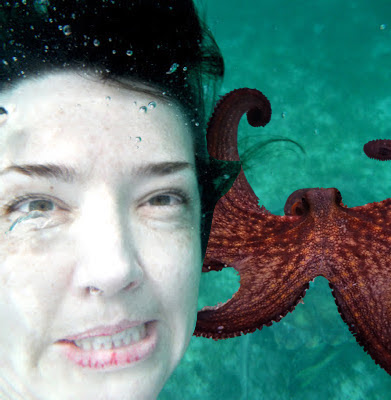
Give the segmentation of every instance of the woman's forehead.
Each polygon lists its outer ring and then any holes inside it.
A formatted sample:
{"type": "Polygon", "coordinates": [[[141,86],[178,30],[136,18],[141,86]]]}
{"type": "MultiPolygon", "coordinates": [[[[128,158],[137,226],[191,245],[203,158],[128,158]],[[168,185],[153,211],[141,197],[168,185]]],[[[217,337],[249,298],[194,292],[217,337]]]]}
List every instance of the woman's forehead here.
{"type": "Polygon", "coordinates": [[[98,161],[107,163],[140,162],[153,162],[181,160],[191,162],[194,157],[192,143],[191,132],[180,108],[174,104],[138,90],[132,90],[73,74],[55,74],[36,80],[31,80],[24,82],[8,93],[2,93],[0,104],[8,113],[0,126],[1,164],[11,161],[15,163],[26,163],[41,162],[69,164],[77,164],[81,159],[85,163],[98,161]]]}

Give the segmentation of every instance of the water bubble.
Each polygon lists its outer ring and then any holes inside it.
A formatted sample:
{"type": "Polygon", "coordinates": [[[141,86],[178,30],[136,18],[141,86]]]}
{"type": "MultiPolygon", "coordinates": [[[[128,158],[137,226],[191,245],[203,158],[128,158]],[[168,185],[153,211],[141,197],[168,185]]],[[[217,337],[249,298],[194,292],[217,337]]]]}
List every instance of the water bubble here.
{"type": "Polygon", "coordinates": [[[230,175],[228,174],[224,174],[223,177],[225,180],[226,180],[230,178],[230,175]]]}
{"type": "Polygon", "coordinates": [[[189,69],[187,67],[183,67],[183,71],[185,72],[189,69]]]}
{"type": "Polygon", "coordinates": [[[71,14],[71,18],[75,20],[76,19],[76,15],[77,14],[73,13],[71,14]]]}
{"type": "Polygon", "coordinates": [[[156,102],[152,101],[148,104],[148,108],[151,109],[157,108],[155,107],[157,106],[156,102]]]}
{"type": "Polygon", "coordinates": [[[95,47],[99,47],[100,45],[100,41],[98,39],[94,39],[93,43],[95,47]]]}
{"type": "Polygon", "coordinates": [[[72,34],[71,26],[69,25],[65,25],[63,28],[63,32],[65,36],[68,36],[72,34]]]}
{"type": "Polygon", "coordinates": [[[145,106],[143,106],[139,108],[139,112],[142,113],[146,113],[147,111],[147,107],[145,106]]]}
{"type": "Polygon", "coordinates": [[[132,56],[133,55],[133,51],[131,50],[127,50],[126,53],[127,56],[132,56]]]}
{"type": "Polygon", "coordinates": [[[6,233],[5,231],[6,234],[12,231],[16,225],[20,223],[21,222],[31,219],[42,218],[40,217],[47,218],[49,217],[43,212],[36,210],[35,210],[24,216],[22,216],[15,220],[6,233]]]}
{"type": "Polygon", "coordinates": [[[195,126],[199,127],[198,126],[200,125],[199,122],[195,122],[195,126]]]}
{"type": "Polygon", "coordinates": [[[380,26],[380,30],[385,30],[387,27],[387,25],[385,24],[381,24],[380,26]]]}
{"type": "Polygon", "coordinates": [[[282,112],[281,115],[281,116],[284,120],[286,116],[286,112],[282,112]]]}
{"type": "Polygon", "coordinates": [[[175,63],[174,62],[171,66],[169,71],[165,73],[167,74],[171,74],[173,73],[178,69],[179,65],[180,64],[175,63]]]}
{"type": "Polygon", "coordinates": [[[12,56],[12,58],[14,62],[18,61],[18,58],[14,56],[13,58],[12,56]]]}
{"type": "Polygon", "coordinates": [[[63,28],[63,26],[61,25],[59,25],[58,28],[61,32],[63,28]]]}
{"type": "Polygon", "coordinates": [[[139,136],[137,136],[136,139],[137,142],[141,142],[142,140],[143,139],[139,136]]]}
{"type": "Polygon", "coordinates": [[[108,101],[111,101],[111,97],[110,96],[106,96],[106,98],[104,98],[108,101]]]}
{"type": "Polygon", "coordinates": [[[112,54],[116,54],[116,50],[112,50],[112,54]]]}
{"type": "Polygon", "coordinates": [[[22,0],[22,4],[25,5],[27,4],[27,0],[22,0]]]}

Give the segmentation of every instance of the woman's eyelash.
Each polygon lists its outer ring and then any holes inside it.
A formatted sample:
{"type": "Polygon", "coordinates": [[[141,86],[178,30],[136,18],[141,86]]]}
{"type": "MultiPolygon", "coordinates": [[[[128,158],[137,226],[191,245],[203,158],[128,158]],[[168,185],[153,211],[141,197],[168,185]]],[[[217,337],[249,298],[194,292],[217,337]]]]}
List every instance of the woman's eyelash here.
{"type": "Polygon", "coordinates": [[[65,207],[61,207],[58,202],[49,197],[39,194],[27,194],[25,195],[16,197],[9,203],[4,206],[5,213],[8,214],[14,212],[23,205],[23,203],[33,202],[35,201],[37,202],[36,206],[38,207],[37,211],[45,212],[54,210],[55,207],[62,209],[66,209],[65,207]],[[51,202],[54,206],[48,210],[43,210],[41,206],[40,208],[39,201],[47,202],[51,202]]]}
{"type": "MultiPolygon", "coordinates": [[[[6,214],[9,214],[16,211],[24,203],[36,201],[38,207],[37,211],[44,211],[42,212],[52,211],[56,207],[62,209],[66,209],[66,206],[61,207],[58,202],[51,198],[41,194],[26,194],[15,198],[4,206],[4,210],[6,214]],[[40,208],[39,201],[47,202],[51,202],[54,206],[48,210],[44,210],[40,208]]],[[[186,193],[180,190],[172,190],[168,192],[159,193],[149,198],[146,202],[147,205],[161,207],[179,205],[179,204],[184,205],[188,204],[190,201],[190,196],[186,193]],[[172,204],[172,199],[176,200],[176,204],[172,204]]]]}
{"type": "Polygon", "coordinates": [[[145,202],[151,206],[155,206],[159,207],[179,205],[185,205],[189,203],[190,201],[190,197],[184,192],[180,190],[175,190],[168,192],[158,193],[150,198],[145,202]],[[166,204],[168,199],[169,203],[172,199],[176,200],[177,204],[166,204]],[[155,202],[155,204],[151,204],[151,202],[155,202]]]}

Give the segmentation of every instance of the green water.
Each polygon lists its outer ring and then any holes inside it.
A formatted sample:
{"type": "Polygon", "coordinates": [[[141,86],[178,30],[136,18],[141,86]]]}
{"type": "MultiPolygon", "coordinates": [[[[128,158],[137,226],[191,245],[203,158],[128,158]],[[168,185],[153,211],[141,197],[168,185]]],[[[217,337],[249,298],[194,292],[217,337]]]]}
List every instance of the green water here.
{"type": "MultiPolygon", "coordinates": [[[[281,214],[286,199],[295,189],[311,187],[336,187],[341,191],[344,204],[351,207],[391,197],[391,163],[376,162],[365,157],[362,148],[367,141],[378,138],[391,138],[391,0],[314,0],[308,1],[268,0],[209,0],[203,2],[208,21],[222,50],[226,63],[226,75],[221,94],[241,86],[260,89],[271,101],[273,113],[271,122],[263,129],[249,128],[243,120],[240,129],[240,151],[245,163],[247,177],[263,205],[274,213],[281,214]],[[246,158],[259,139],[285,137],[300,143],[305,148],[305,154],[292,144],[276,143],[246,158]]],[[[391,377],[372,360],[355,341],[339,315],[326,280],[317,277],[301,304],[279,323],[246,336],[217,342],[202,338],[193,338],[186,356],[158,399],[235,400],[254,399],[275,400],[339,399],[356,400],[391,399],[391,377]]],[[[238,289],[238,278],[234,270],[225,272],[204,274],[201,285],[200,306],[227,300],[238,289]]]]}

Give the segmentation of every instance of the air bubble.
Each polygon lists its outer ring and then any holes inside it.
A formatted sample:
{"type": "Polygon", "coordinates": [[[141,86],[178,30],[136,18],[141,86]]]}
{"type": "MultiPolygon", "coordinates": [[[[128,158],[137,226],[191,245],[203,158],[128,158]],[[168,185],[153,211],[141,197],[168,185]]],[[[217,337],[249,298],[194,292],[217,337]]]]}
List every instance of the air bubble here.
{"type": "Polygon", "coordinates": [[[200,125],[199,122],[195,122],[195,126],[199,127],[198,126],[200,125]]]}
{"type": "Polygon", "coordinates": [[[28,215],[20,217],[14,221],[12,225],[10,226],[9,230],[5,232],[7,234],[11,232],[14,228],[15,226],[21,222],[31,219],[39,218],[43,217],[44,218],[48,218],[48,216],[44,213],[40,211],[36,210],[33,211],[28,214],[28,215]]]}
{"type": "Polygon", "coordinates": [[[169,71],[165,73],[167,74],[171,74],[173,73],[178,69],[179,65],[178,63],[173,63],[171,66],[169,71]]]}
{"type": "Polygon", "coordinates": [[[183,67],[183,71],[185,72],[189,69],[187,67],[183,67]]]}
{"type": "Polygon", "coordinates": [[[111,101],[111,97],[110,96],[106,96],[106,98],[104,98],[108,101],[111,101]]]}
{"type": "Polygon", "coordinates": [[[94,39],[93,43],[95,47],[99,47],[100,45],[100,41],[98,39],[94,39]]]}
{"type": "Polygon", "coordinates": [[[141,142],[142,140],[143,139],[139,136],[137,136],[136,139],[137,142],[141,142]]]}
{"type": "Polygon", "coordinates": [[[127,50],[126,53],[127,56],[132,56],[133,55],[133,51],[131,50],[127,50]]]}
{"type": "Polygon", "coordinates": [[[151,109],[157,108],[155,107],[157,106],[156,102],[152,101],[148,104],[148,108],[151,109]]]}
{"type": "Polygon", "coordinates": [[[112,54],[116,54],[116,50],[112,50],[112,54]]]}
{"type": "Polygon", "coordinates": [[[380,26],[380,30],[385,30],[387,27],[387,25],[385,24],[381,24],[380,26]]]}
{"type": "Polygon", "coordinates": [[[72,34],[71,26],[69,25],[65,25],[62,30],[65,36],[68,36],[72,34]]]}
{"type": "Polygon", "coordinates": [[[139,108],[139,112],[142,113],[146,113],[147,111],[147,107],[145,106],[143,106],[139,108]]]}

